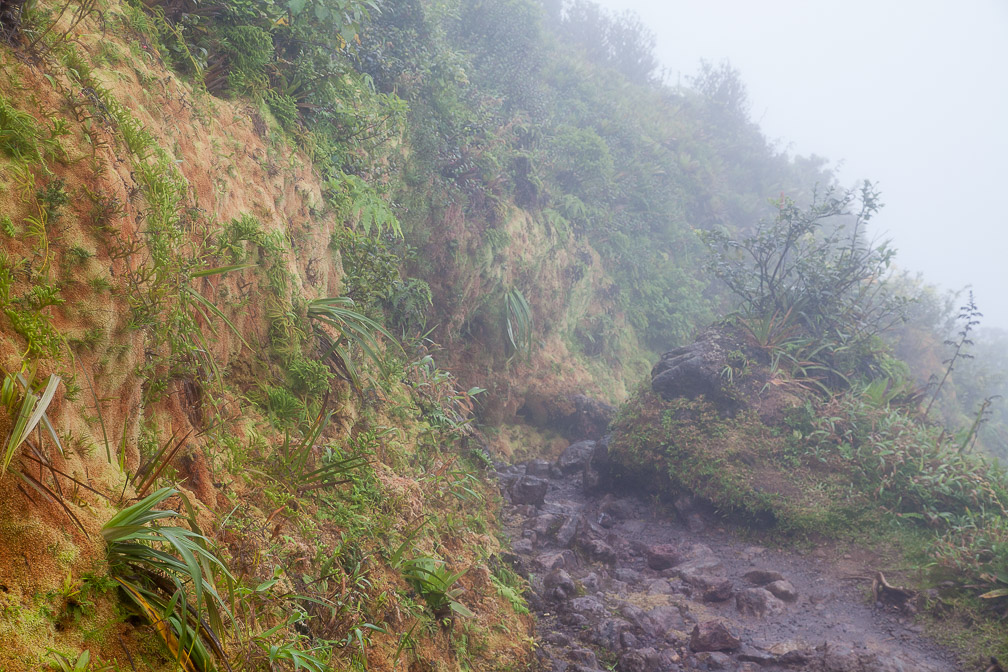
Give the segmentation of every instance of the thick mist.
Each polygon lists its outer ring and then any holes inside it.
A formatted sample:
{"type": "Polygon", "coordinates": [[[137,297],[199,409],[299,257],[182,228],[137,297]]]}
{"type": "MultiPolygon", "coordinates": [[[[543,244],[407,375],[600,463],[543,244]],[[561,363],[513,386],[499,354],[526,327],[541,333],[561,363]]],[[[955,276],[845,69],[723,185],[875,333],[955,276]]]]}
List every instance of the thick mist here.
{"type": "Polygon", "coordinates": [[[657,37],[656,54],[669,84],[687,84],[702,59],[715,62],[726,59],[740,72],[748,88],[752,117],[772,142],[793,154],[825,156],[845,187],[865,178],[878,182],[885,206],[875,222],[874,237],[891,239],[898,250],[897,265],[951,291],[972,285],[985,326],[1008,328],[1008,264],[1003,260],[1008,241],[1008,211],[1005,206],[1008,146],[1008,78],[1003,75],[1008,59],[1008,4],[997,0],[977,0],[958,5],[931,0],[910,4],[852,0],[829,9],[824,4],[782,0],[755,3],[722,0],[702,3],[671,3],[655,0],[598,0],[608,10],[636,12],[657,37]]]}

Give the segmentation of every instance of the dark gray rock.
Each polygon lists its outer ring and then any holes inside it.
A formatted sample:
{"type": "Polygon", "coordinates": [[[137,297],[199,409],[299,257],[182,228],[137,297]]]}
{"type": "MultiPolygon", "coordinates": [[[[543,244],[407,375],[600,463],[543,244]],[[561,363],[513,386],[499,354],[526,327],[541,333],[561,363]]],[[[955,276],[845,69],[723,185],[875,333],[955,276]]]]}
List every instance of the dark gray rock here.
{"type": "Polygon", "coordinates": [[[719,621],[705,621],[696,625],[691,634],[689,644],[691,650],[695,652],[708,651],[735,651],[741,648],[741,641],[727,629],[725,625],[719,621]]]}
{"type": "Polygon", "coordinates": [[[651,632],[656,639],[672,643],[675,638],[675,633],[684,632],[687,628],[685,620],[679,609],[670,605],[661,605],[648,610],[647,615],[652,625],[651,632]]]}
{"type": "Polygon", "coordinates": [[[598,664],[596,656],[592,650],[585,648],[573,648],[568,651],[568,657],[573,663],[592,668],[597,668],[598,664]]]}
{"type": "Polygon", "coordinates": [[[554,535],[558,545],[565,548],[570,547],[578,529],[579,522],[576,517],[571,516],[566,518],[562,525],[559,526],[554,535]]]}
{"type": "Polygon", "coordinates": [[[573,599],[569,603],[569,607],[573,612],[597,618],[603,618],[608,615],[608,611],[600,599],[597,597],[589,595],[573,599]]]}
{"type": "Polygon", "coordinates": [[[739,407],[739,394],[732,379],[723,377],[722,372],[728,364],[728,353],[741,350],[745,347],[738,336],[723,327],[712,327],[699,335],[694,343],[664,353],[651,371],[652,389],[668,401],[678,397],[695,398],[702,395],[721,409],[731,412],[739,407]]]}
{"type": "Polygon", "coordinates": [[[512,543],[512,551],[516,554],[524,555],[526,556],[532,554],[534,550],[534,546],[531,539],[519,539],[512,543]]]}
{"type": "Polygon", "coordinates": [[[576,565],[573,554],[568,550],[557,552],[549,552],[538,555],[535,559],[535,564],[544,571],[548,572],[561,568],[572,568],[576,565]]]}
{"type": "Polygon", "coordinates": [[[599,646],[611,651],[617,651],[621,649],[621,637],[624,633],[632,631],[633,626],[626,620],[619,618],[607,618],[598,623],[594,630],[592,641],[599,646]]]}
{"type": "Polygon", "coordinates": [[[533,459],[525,463],[525,475],[540,478],[550,478],[552,473],[551,464],[549,461],[541,459],[533,459]]]}
{"type": "Polygon", "coordinates": [[[731,669],[732,659],[726,654],[718,651],[706,652],[698,653],[696,657],[697,661],[705,664],[707,670],[722,670],[731,669]]]}
{"type": "Polygon", "coordinates": [[[584,614],[571,611],[568,611],[561,614],[559,619],[562,624],[580,631],[587,631],[591,622],[590,618],[584,614]]]}
{"type": "Polygon", "coordinates": [[[606,433],[615,413],[615,407],[605,402],[583,395],[574,395],[569,398],[575,408],[573,413],[557,422],[558,427],[563,434],[575,440],[588,439],[598,439],[606,433]]]}
{"type": "Polygon", "coordinates": [[[647,664],[647,672],[680,672],[683,668],[678,664],[679,656],[673,651],[669,649],[656,650],[649,647],[639,651],[644,657],[647,664]]]}
{"type": "Polygon", "coordinates": [[[548,481],[542,478],[526,475],[515,482],[511,487],[510,492],[513,504],[526,504],[536,506],[543,505],[548,487],[548,481]]]}
{"type": "Polygon", "coordinates": [[[681,519],[686,525],[689,530],[694,533],[702,532],[707,528],[702,513],[702,509],[691,496],[684,494],[680,494],[673,502],[673,507],[681,519]]]}
{"type": "Polygon", "coordinates": [[[557,459],[556,465],[565,476],[583,471],[595,450],[596,441],[592,440],[585,440],[570,444],[557,459]]]}
{"type": "Polygon", "coordinates": [[[557,514],[544,513],[526,521],[525,526],[525,530],[531,530],[539,537],[551,537],[565,521],[564,517],[557,514]]]}
{"type": "Polygon", "coordinates": [[[599,511],[611,516],[617,520],[629,520],[635,517],[635,508],[632,502],[626,499],[613,497],[611,494],[605,496],[599,506],[599,511]]]}
{"type": "Polygon", "coordinates": [[[582,485],[586,493],[593,493],[610,488],[612,479],[611,464],[608,449],[608,436],[596,441],[592,452],[585,464],[582,473],[582,485]]]}
{"type": "Polygon", "coordinates": [[[709,577],[704,577],[702,581],[696,586],[700,591],[701,599],[705,602],[722,602],[726,601],[732,596],[733,590],[733,585],[731,581],[723,578],[709,577]]]}
{"type": "Polygon", "coordinates": [[[561,568],[557,568],[546,575],[543,582],[546,593],[551,599],[564,600],[568,599],[574,596],[577,592],[575,583],[567,571],[561,568]]]}
{"type": "Polygon", "coordinates": [[[617,558],[617,553],[609,544],[601,540],[589,538],[580,542],[578,546],[588,560],[599,562],[606,564],[613,564],[617,558]]]}
{"type": "Polygon", "coordinates": [[[648,614],[642,609],[631,603],[624,603],[620,605],[619,612],[623,616],[633,625],[636,632],[648,637],[654,637],[656,633],[656,627],[654,622],[648,614]]]}
{"type": "Polygon", "coordinates": [[[647,661],[643,655],[636,651],[630,650],[625,652],[621,655],[617,664],[617,668],[618,672],[650,672],[647,661]]]}

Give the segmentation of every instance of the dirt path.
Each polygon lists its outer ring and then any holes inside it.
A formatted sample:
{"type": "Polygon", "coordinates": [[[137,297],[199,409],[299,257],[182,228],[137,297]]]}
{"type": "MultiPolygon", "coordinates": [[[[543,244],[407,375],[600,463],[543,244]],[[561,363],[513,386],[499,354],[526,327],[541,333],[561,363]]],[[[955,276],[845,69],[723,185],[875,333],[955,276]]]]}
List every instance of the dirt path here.
{"type": "Polygon", "coordinates": [[[756,546],[715,528],[715,522],[697,513],[685,513],[686,522],[657,513],[639,498],[614,495],[597,488],[587,495],[583,483],[597,480],[590,467],[594,441],[573,444],[555,464],[539,460],[500,468],[501,485],[508,502],[504,520],[513,541],[512,562],[531,578],[533,590],[529,605],[537,612],[541,668],[558,672],[591,672],[616,669],[620,672],[671,672],[683,670],[862,672],[950,672],[962,670],[951,655],[921,636],[912,618],[893,609],[869,606],[870,581],[848,579],[856,559],[838,565],[811,554],[787,553],[756,546]]]}

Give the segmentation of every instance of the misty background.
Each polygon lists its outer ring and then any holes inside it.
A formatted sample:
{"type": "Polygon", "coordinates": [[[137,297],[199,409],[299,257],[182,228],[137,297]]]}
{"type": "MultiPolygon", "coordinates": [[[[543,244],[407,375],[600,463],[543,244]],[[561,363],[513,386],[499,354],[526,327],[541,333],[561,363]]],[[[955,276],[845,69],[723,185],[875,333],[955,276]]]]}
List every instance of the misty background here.
{"type": "Polygon", "coordinates": [[[704,59],[715,64],[726,59],[739,71],[748,90],[751,117],[778,148],[792,154],[825,156],[843,186],[849,187],[866,178],[878,183],[885,206],[874,222],[874,237],[892,239],[900,269],[923,274],[925,281],[953,291],[971,285],[985,325],[1008,329],[1008,262],[1008,214],[1003,200],[1008,191],[1008,76],[1008,4],[1002,0],[971,0],[961,3],[924,0],[914,3],[853,0],[833,5],[786,0],[753,3],[737,0],[713,0],[701,3],[673,3],[662,0],[599,0],[599,4],[613,12],[633,11],[656,36],[655,51],[667,83],[687,85],[704,59]]]}

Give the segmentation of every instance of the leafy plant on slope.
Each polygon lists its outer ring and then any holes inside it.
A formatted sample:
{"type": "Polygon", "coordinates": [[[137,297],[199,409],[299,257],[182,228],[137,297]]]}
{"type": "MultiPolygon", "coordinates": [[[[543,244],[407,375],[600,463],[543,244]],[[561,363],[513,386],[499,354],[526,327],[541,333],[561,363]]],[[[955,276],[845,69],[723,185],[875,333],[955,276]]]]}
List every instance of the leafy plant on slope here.
{"type": "Polygon", "coordinates": [[[512,287],[505,292],[504,296],[506,329],[509,342],[516,352],[528,357],[531,353],[533,340],[533,317],[531,308],[520,289],[512,287]]]}
{"type": "Polygon", "coordinates": [[[429,556],[422,556],[405,561],[402,566],[402,573],[407,582],[420,594],[437,618],[442,620],[448,618],[452,613],[469,617],[474,616],[473,612],[456,599],[465,591],[460,587],[455,587],[456,582],[465,574],[465,570],[452,573],[444,562],[429,556]]]}
{"type": "Polygon", "coordinates": [[[354,309],[354,301],[348,297],[331,297],[309,301],[307,307],[307,316],[314,321],[315,333],[323,348],[323,359],[335,358],[335,364],[344,373],[346,378],[357,388],[361,388],[361,374],[352,356],[353,348],[359,348],[370,361],[376,365],[385,377],[391,373],[391,365],[382,350],[376,335],[381,335],[391,343],[401,348],[395,338],[379,323],[354,309]],[[338,331],[338,336],[334,337],[322,327],[329,327],[338,331]]]}
{"type": "Polygon", "coordinates": [[[49,455],[43,449],[43,429],[62,456],[64,449],[46,413],[56,392],[61,379],[54,374],[49,376],[44,390],[40,395],[35,393],[33,372],[26,377],[22,371],[15,374],[7,373],[0,383],[0,406],[11,415],[11,428],[3,442],[3,451],[0,455],[0,479],[10,470],[22,481],[44,497],[57,504],[81,531],[85,531],[84,526],[69,507],[57,476],[67,476],[52,465],[49,455]],[[11,465],[23,445],[30,450],[23,458],[50,472],[53,479],[52,487],[45,482],[40,473],[38,478],[25,470],[11,465]],[[38,429],[39,440],[34,440],[30,437],[38,429]]]}
{"type": "Polygon", "coordinates": [[[153,626],[181,667],[188,672],[212,670],[212,658],[227,662],[218,632],[223,632],[222,614],[229,615],[228,605],[215,587],[218,577],[230,586],[234,580],[223,561],[216,555],[209,542],[196,525],[194,512],[186,498],[175,488],[162,488],[117,514],[102,527],[102,535],[107,544],[110,568],[115,580],[153,626]],[[188,528],[174,525],[161,525],[158,521],[181,518],[177,511],[155,509],[173,496],[179,496],[188,509],[188,528]]]}

